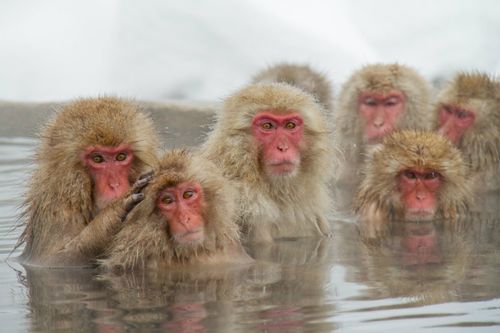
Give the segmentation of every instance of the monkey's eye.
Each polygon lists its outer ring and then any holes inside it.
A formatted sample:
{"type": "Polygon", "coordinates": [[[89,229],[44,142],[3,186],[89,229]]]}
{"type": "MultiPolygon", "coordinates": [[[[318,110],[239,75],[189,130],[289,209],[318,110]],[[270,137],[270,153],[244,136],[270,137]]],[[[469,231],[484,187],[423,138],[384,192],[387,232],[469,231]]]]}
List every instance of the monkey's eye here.
{"type": "Polygon", "coordinates": [[[290,121],[285,124],[285,128],[290,130],[296,128],[297,125],[294,122],[290,121]]]}
{"type": "Polygon", "coordinates": [[[373,98],[367,98],[362,102],[366,105],[371,106],[376,106],[377,104],[376,100],[373,98]]]}
{"type": "Polygon", "coordinates": [[[166,194],[161,198],[161,202],[168,205],[169,204],[173,203],[175,201],[173,196],[170,194],[166,194]]]}
{"type": "Polygon", "coordinates": [[[403,176],[409,179],[416,179],[417,177],[416,173],[412,171],[408,170],[406,170],[405,172],[404,170],[403,176]]]}
{"type": "Polygon", "coordinates": [[[194,191],[190,190],[188,190],[183,193],[183,197],[184,199],[188,199],[194,196],[194,191]]]}
{"type": "Polygon", "coordinates": [[[115,158],[117,162],[118,161],[123,161],[127,158],[127,154],[124,152],[120,152],[122,153],[118,153],[115,158]]]}
{"type": "Polygon", "coordinates": [[[104,162],[104,159],[102,155],[95,153],[91,156],[93,162],[96,163],[100,163],[104,162]]]}
{"type": "Polygon", "coordinates": [[[389,106],[396,106],[394,105],[398,104],[398,99],[396,98],[391,98],[385,102],[385,106],[391,107],[389,106]]]}
{"type": "Polygon", "coordinates": [[[269,130],[273,128],[273,124],[270,122],[264,122],[260,124],[260,127],[265,130],[269,130]]]}
{"type": "Polygon", "coordinates": [[[469,115],[467,111],[465,111],[461,110],[456,113],[457,118],[462,119],[466,118],[469,115]]]}
{"type": "Polygon", "coordinates": [[[431,180],[429,179],[434,179],[438,177],[439,177],[439,173],[437,172],[432,171],[432,172],[425,173],[424,175],[424,179],[431,180]]]}
{"type": "Polygon", "coordinates": [[[444,105],[443,108],[446,113],[452,114],[453,112],[452,108],[450,106],[446,105],[444,105]]]}

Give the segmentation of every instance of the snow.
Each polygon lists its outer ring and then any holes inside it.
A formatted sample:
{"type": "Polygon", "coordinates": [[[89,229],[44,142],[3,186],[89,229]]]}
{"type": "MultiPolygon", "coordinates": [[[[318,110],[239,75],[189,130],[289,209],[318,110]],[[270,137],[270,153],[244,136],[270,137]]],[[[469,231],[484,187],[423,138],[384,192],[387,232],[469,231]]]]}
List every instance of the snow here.
{"type": "Polygon", "coordinates": [[[500,2],[493,0],[474,1],[439,0],[407,1],[385,0],[374,1],[364,0],[272,0],[215,0],[211,1],[191,0],[176,1],[172,0],[77,0],[27,1],[4,0],[0,4],[0,100],[35,101],[64,100],[82,96],[109,94],[153,100],[184,99],[203,101],[219,100],[248,82],[255,72],[271,64],[284,61],[309,64],[328,75],[337,90],[354,69],[371,62],[398,62],[412,66],[430,80],[446,78],[461,70],[480,70],[495,75],[500,74],[500,2]]]}

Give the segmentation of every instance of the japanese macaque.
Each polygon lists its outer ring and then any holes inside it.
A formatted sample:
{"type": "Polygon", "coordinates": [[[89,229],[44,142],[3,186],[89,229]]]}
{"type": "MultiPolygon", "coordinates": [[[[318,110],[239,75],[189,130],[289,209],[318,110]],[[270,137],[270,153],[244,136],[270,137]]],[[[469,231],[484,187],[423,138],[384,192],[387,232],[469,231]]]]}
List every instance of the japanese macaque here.
{"type": "Polygon", "coordinates": [[[302,65],[282,63],[267,68],[258,73],[253,78],[252,82],[255,83],[261,82],[262,83],[283,82],[298,87],[314,96],[321,105],[327,110],[332,110],[332,88],[330,83],[326,76],[307,65],[302,65]]]}
{"type": "Polygon", "coordinates": [[[106,258],[101,261],[104,267],[111,270],[147,269],[165,266],[207,263],[236,262],[241,263],[252,261],[241,246],[238,227],[235,222],[234,210],[236,194],[211,163],[205,160],[194,158],[185,150],[173,150],[165,155],[160,161],[160,166],[150,184],[144,190],[145,199],[132,210],[123,228],[116,236],[106,252],[106,258]]]}
{"type": "Polygon", "coordinates": [[[293,86],[282,83],[257,83],[246,87],[227,98],[221,111],[214,129],[201,150],[202,155],[211,160],[221,169],[224,175],[238,189],[238,222],[250,241],[270,241],[276,238],[308,236],[321,236],[330,234],[330,227],[325,217],[331,205],[327,184],[331,177],[333,156],[325,120],[319,104],[315,102],[312,96],[293,86]]]}
{"type": "Polygon", "coordinates": [[[411,130],[402,130],[393,133],[385,138],[382,144],[374,146],[367,156],[363,170],[364,176],[354,202],[355,211],[360,214],[362,225],[368,236],[381,230],[390,220],[427,221],[437,218],[454,219],[459,214],[465,213],[471,202],[470,183],[467,178],[467,169],[457,148],[449,141],[436,133],[411,130]]]}
{"type": "Polygon", "coordinates": [[[500,83],[481,73],[462,73],[457,75],[443,88],[438,97],[438,101],[436,110],[438,118],[438,132],[448,138],[462,151],[464,158],[476,180],[475,182],[478,188],[488,190],[500,190],[500,83]]]}
{"type": "Polygon", "coordinates": [[[136,104],[116,98],[105,97],[94,99],[81,99],[67,105],[46,125],[41,134],[41,142],[36,155],[36,166],[28,187],[27,197],[24,203],[25,228],[17,245],[26,244],[21,258],[24,262],[36,265],[88,265],[100,255],[111,238],[120,228],[123,220],[130,209],[142,199],[142,194],[138,193],[148,182],[149,176],[144,177],[132,186],[141,174],[154,167],[157,160],[156,155],[159,143],[150,118],[139,112],[136,104]]]}
{"type": "Polygon", "coordinates": [[[431,91],[427,82],[412,68],[398,64],[372,64],[364,67],[354,73],[343,86],[339,97],[335,122],[336,130],[336,140],[344,151],[346,163],[336,174],[338,182],[350,182],[345,179],[359,179],[357,172],[367,145],[381,142],[384,136],[397,129],[411,128],[416,129],[431,129],[432,124],[431,99],[431,91]]]}

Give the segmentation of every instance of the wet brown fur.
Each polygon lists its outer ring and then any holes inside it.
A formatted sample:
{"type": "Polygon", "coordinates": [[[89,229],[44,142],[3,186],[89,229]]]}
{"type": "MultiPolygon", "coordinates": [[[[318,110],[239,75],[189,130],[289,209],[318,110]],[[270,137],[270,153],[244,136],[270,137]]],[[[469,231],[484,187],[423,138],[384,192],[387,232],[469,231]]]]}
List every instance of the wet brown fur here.
{"type": "Polygon", "coordinates": [[[332,150],[326,123],[321,107],[311,96],[300,89],[283,83],[257,83],[245,87],[226,99],[223,108],[219,112],[216,126],[201,149],[203,156],[212,161],[221,169],[225,177],[232,182],[238,191],[238,222],[249,234],[249,239],[257,241],[270,241],[274,238],[321,235],[329,234],[330,227],[324,216],[331,206],[327,185],[332,169],[332,150]],[[300,166],[296,176],[268,177],[264,171],[261,161],[261,147],[251,133],[252,120],[258,112],[273,109],[277,114],[291,110],[299,112],[303,118],[305,126],[300,166]]]}
{"type": "Polygon", "coordinates": [[[453,144],[436,133],[411,130],[400,130],[385,137],[382,143],[377,145],[368,153],[363,170],[363,178],[354,202],[354,210],[363,217],[388,220],[393,219],[403,219],[404,211],[398,191],[397,179],[399,174],[406,169],[413,168],[422,168],[437,171],[442,177],[442,185],[438,193],[438,208],[435,219],[444,218],[450,219],[454,218],[459,214],[465,213],[470,206],[472,195],[470,189],[470,183],[467,179],[467,170],[460,153],[453,144]]]}
{"type": "Polygon", "coordinates": [[[116,231],[118,220],[117,216],[123,213],[123,204],[120,199],[99,212],[94,208],[93,191],[93,182],[82,161],[82,152],[91,145],[106,145],[115,146],[123,143],[130,144],[135,155],[130,175],[131,184],[144,171],[156,164],[156,152],[159,144],[151,120],[145,115],[139,112],[137,105],[131,102],[111,97],[103,97],[94,99],[80,99],[63,107],[44,127],[40,135],[41,142],[36,153],[35,162],[36,166],[28,186],[27,196],[23,206],[24,210],[25,227],[17,245],[26,244],[21,258],[27,263],[52,265],[83,263],[98,256],[108,237],[116,231]]]}
{"type": "Polygon", "coordinates": [[[160,162],[159,169],[155,170],[155,178],[144,191],[145,199],[134,208],[127,218],[125,226],[116,236],[107,250],[106,258],[101,261],[102,266],[107,269],[116,270],[148,269],[157,267],[178,265],[208,263],[219,263],[223,261],[231,261],[242,262],[250,260],[241,246],[239,239],[239,231],[237,226],[234,222],[234,201],[236,194],[211,163],[194,157],[185,150],[174,150],[164,155],[160,162]],[[204,199],[202,214],[205,224],[204,237],[203,241],[195,246],[180,246],[173,241],[168,229],[168,223],[155,205],[158,195],[167,187],[175,186],[186,181],[195,181],[201,185],[204,199]]]}

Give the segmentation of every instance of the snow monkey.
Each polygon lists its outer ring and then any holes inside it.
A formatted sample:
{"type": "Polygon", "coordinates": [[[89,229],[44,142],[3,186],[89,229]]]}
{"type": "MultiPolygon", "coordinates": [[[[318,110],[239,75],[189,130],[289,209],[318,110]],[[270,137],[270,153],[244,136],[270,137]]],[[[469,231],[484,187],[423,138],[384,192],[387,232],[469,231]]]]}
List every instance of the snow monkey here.
{"type": "Polygon", "coordinates": [[[270,241],[275,238],[288,237],[329,235],[330,228],[325,216],[331,204],[327,186],[332,170],[332,154],[326,122],[321,107],[312,96],[293,86],[282,83],[257,83],[245,87],[226,99],[214,128],[202,148],[202,155],[215,162],[216,166],[221,169],[225,177],[234,184],[238,191],[239,208],[238,221],[250,241],[270,241]]]}
{"type": "Polygon", "coordinates": [[[400,130],[386,136],[381,144],[373,146],[367,155],[363,171],[363,178],[354,202],[355,211],[360,214],[362,223],[366,223],[370,229],[375,229],[391,220],[426,221],[438,218],[453,219],[459,214],[465,213],[471,202],[470,183],[467,178],[467,169],[459,151],[450,141],[436,133],[411,130],[400,130]]]}
{"type": "Polygon", "coordinates": [[[432,124],[431,99],[431,91],[427,82],[412,68],[398,64],[372,64],[355,71],[342,88],[336,108],[335,131],[336,140],[345,154],[345,163],[343,168],[337,172],[337,180],[344,182],[348,179],[358,179],[358,166],[363,160],[362,156],[367,146],[381,141],[385,135],[396,129],[406,128],[423,129],[431,129],[432,124]]]}
{"type": "Polygon", "coordinates": [[[27,197],[24,203],[25,228],[17,244],[26,244],[20,259],[27,263],[42,265],[86,265],[99,256],[113,235],[120,229],[122,221],[128,212],[143,196],[138,191],[148,182],[148,177],[139,180],[135,185],[131,186],[141,174],[154,166],[157,160],[158,140],[150,118],[139,112],[136,104],[110,96],[93,99],[81,99],[67,105],[47,123],[41,134],[41,142],[36,154],[35,169],[28,186],[27,197]]]}
{"type": "Polygon", "coordinates": [[[307,65],[290,64],[284,63],[279,63],[261,71],[254,76],[252,82],[254,83],[263,82],[261,83],[281,82],[289,84],[300,88],[314,96],[321,105],[328,111],[332,111],[332,88],[330,83],[326,76],[307,65]]]}
{"type": "Polygon", "coordinates": [[[185,150],[174,150],[164,155],[152,181],[144,190],[145,199],[132,210],[122,229],[115,237],[108,249],[106,258],[101,261],[103,267],[112,270],[148,269],[165,266],[207,263],[216,263],[234,261],[240,263],[251,260],[241,246],[238,227],[235,222],[235,199],[237,195],[227,182],[210,162],[194,158],[185,150]]]}
{"type": "Polygon", "coordinates": [[[455,76],[443,89],[439,94],[436,108],[438,132],[448,138],[462,151],[464,158],[476,180],[476,185],[486,190],[500,190],[500,82],[482,73],[460,73],[455,76]]]}

